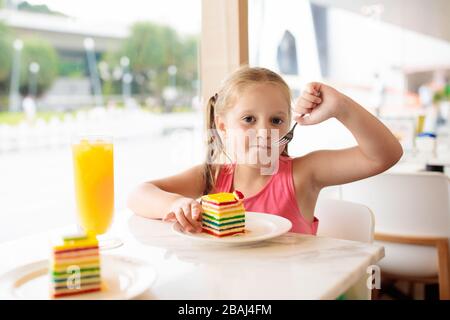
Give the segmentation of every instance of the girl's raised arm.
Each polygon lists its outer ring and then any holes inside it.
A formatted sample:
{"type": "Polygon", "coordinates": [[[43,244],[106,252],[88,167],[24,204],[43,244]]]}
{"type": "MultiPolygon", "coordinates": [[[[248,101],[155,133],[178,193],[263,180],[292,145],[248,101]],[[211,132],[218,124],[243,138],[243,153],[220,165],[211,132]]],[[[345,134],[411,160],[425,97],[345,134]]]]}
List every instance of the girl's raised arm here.
{"type": "Polygon", "coordinates": [[[309,167],[314,185],[319,189],[332,185],[343,184],[362,179],[378,174],[388,169],[398,162],[403,153],[402,147],[393,134],[374,116],[353,100],[330,87],[319,83],[311,83],[307,88],[298,103],[296,108],[299,113],[311,113],[310,117],[296,119],[301,125],[308,125],[318,123],[332,117],[338,119],[343,125],[349,129],[357,141],[358,146],[352,148],[340,150],[323,150],[313,152],[305,156],[302,162],[309,167]]]}

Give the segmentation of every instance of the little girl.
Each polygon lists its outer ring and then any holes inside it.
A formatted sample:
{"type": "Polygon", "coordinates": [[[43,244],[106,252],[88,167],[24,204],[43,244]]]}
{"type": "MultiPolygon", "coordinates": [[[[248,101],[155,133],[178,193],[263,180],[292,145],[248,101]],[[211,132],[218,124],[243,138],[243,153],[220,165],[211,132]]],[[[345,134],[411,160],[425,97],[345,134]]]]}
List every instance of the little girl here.
{"type": "Polygon", "coordinates": [[[291,118],[291,102],[290,89],[279,75],[267,69],[243,67],[229,76],[216,95],[210,98],[207,107],[207,128],[213,133],[209,137],[206,162],[174,176],[144,183],[136,188],[128,198],[128,207],[137,214],[148,218],[178,221],[186,232],[201,232],[201,206],[197,200],[201,195],[220,192],[241,191],[245,196],[244,204],[247,211],[261,212],[283,216],[292,222],[292,233],[316,234],[319,222],[314,216],[316,201],[322,188],[347,183],[379,174],[394,165],[402,155],[402,149],[398,141],[384,125],[357,103],[333,88],[321,83],[309,83],[294,107],[294,120],[300,125],[314,125],[334,117],[350,130],[358,143],[356,147],[339,150],[319,150],[300,157],[289,157],[286,145],[273,144],[272,134],[258,134],[262,132],[278,132],[281,138],[290,130],[291,118]],[[255,154],[263,151],[275,155],[278,162],[277,169],[270,175],[262,174],[261,169],[266,166],[255,154]],[[236,139],[242,142],[241,154],[257,160],[250,163],[236,162],[237,153],[227,149],[229,139],[236,139]],[[258,133],[253,142],[245,135],[250,131],[258,133]],[[229,159],[228,163],[220,162],[221,158],[229,159]]]}

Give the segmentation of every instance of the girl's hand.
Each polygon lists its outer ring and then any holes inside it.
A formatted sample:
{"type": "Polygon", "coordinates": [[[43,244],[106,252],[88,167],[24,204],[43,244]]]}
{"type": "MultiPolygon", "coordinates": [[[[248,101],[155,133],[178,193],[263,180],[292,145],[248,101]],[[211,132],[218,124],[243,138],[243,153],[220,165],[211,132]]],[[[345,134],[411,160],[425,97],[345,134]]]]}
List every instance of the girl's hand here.
{"type": "Polygon", "coordinates": [[[177,221],[182,227],[184,231],[191,232],[202,232],[201,217],[202,208],[200,203],[193,199],[184,197],[178,199],[174,201],[168,214],[166,214],[163,218],[164,221],[177,221]]]}
{"type": "Polygon", "coordinates": [[[342,105],[342,100],[344,100],[345,96],[333,88],[321,83],[314,82],[308,84],[295,105],[294,112],[299,114],[293,117],[297,123],[301,125],[311,125],[320,123],[332,117],[337,117],[339,110],[342,105]],[[302,116],[302,115],[310,114],[307,116],[302,116]]]}

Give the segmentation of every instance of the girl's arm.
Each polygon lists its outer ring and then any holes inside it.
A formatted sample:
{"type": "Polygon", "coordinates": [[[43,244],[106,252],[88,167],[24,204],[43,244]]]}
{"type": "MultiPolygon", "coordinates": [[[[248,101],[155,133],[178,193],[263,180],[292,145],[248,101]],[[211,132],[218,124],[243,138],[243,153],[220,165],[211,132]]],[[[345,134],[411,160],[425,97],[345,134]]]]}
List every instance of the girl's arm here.
{"type": "Polygon", "coordinates": [[[193,199],[200,197],[204,188],[203,169],[203,165],[199,165],[177,175],[162,179],[143,183],[136,188],[128,197],[127,206],[135,213],[144,217],[156,219],[176,219],[183,227],[189,231],[194,231],[188,229],[198,229],[198,225],[197,220],[201,212],[200,204],[193,199]]]}
{"type": "Polygon", "coordinates": [[[349,129],[357,141],[358,146],[352,148],[340,150],[324,150],[313,152],[305,156],[303,162],[309,167],[315,186],[319,189],[332,185],[343,184],[362,179],[378,174],[388,169],[398,162],[403,153],[401,145],[390,131],[374,116],[353,100],[330,87],[319,83],[311,83],[307,88],[298,102],[296,110],[300,113],[310,113],[309,117],[296,119],[301,125],[309,125],[321,122],[331,117],[338,119],[345,127],[349,129]]]}

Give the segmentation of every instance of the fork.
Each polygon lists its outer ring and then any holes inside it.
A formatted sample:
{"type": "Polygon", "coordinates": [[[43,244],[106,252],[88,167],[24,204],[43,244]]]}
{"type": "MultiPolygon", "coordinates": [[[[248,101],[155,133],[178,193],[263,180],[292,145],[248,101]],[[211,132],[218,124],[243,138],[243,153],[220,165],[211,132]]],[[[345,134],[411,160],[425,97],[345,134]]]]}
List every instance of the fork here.
{"type": "MultiPolygon", "coordinates": [[[[298,123],[297,121],[293,126],[290,131],[278,140],[278,145],[280,146],[284,145],[288,143],[293,139],[294,135],[294,130],[298,123]]],[[[302,114],[299,116],[303,118],[308,115],[305,114],[302,114]]]]}
{"type": "Polygon", "coordinates": [[[294,130],[298,123],[296,122],[289,132],[285,135],[279,139],[277,143],[281,146],[286,144],[290,142],[293,139],[294,135],[294,130]]]}
{"type": "MultiPolygon", "coordinates": [[[[293,126],[290,131],[278,140],[277,142],[279,146],[282,146],[290,142],[293,138],[294,134],[294,130],[298,123],[297,121],[293,126]]],[[[307,114],[300,114],[300,117],[303,118],[307,116],[307,114]]]]}
{"type": "MultiPolygon", "coordinates": [[[[290,142],[293,138],[294,134],[294,130],[298,123],[296,122],[288,133],[279,139],[277,143],[280,146],[284,145],[290,142]]],[[[320,98],[321,94],[319,91],[316,95],[320,98]]],[[[301,114],[300,117],[304,117],[307,115],[305,114],[301,114]]]]}

